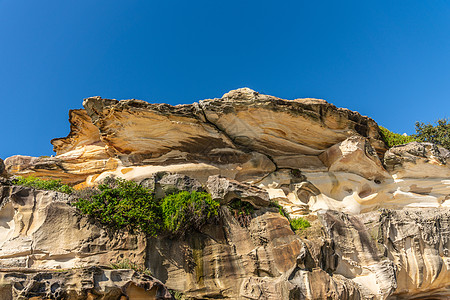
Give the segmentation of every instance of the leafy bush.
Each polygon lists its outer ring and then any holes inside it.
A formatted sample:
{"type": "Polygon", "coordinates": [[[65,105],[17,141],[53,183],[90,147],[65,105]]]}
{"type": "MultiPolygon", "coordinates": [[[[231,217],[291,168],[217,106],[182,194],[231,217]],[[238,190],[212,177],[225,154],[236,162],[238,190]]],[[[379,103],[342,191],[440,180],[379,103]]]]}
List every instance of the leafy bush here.
{"type": "Polygon", "coordinates": [[[415,126],[416,128],[416,134],[415,136],[418,141],[425,142],[429,142],[440,145],[445,148],[450,149],[450,122],[446,119],[439,119],[434,127],[432,124],[425,124],[421,122],[416,122],[415,126]]]}
{"type": "Polygon", "coordinates": [[[278,210],[280,214],[281,215],[289,220],[290,220],[290,218],[289,214],[282,205],[281,206],[278,202],[272,201],[271,200],[270,206],[273,207],[278,208],[278,210]]]}
{"type": "Polygon", "coordinates": [[[181,293],[181,292],[169,289],[170,294],[174,297],[175,300],[181,300],[185,299],[183,293],[181,293]]]}
{"type": "Polygon", "coordinates": [[[252,213],[253,215],[254,209],[254,208],[252,204],[248,202],[240,200],[241,199],[235,199],[230,202],[229,201],[228,207],[231,212],[242,227],[246,227],[250,224],[251,218],[252,213]]]}
{"type": "Polygon", "coordinates": [[[301,217],[298,218],[290,219],[290,225],[294,232],[300,230],[307,229],[305,228],[311,227],[311,225],[309,221],[301,217]]]}
{"type": "Polygon", "coordinates": [[[387,144],[389,148],[390,148],[397,145],[407,144],[408,143],[416,140],[414,136],[405,136],[400,134],[394,133],[385,128],[381,126],[378,127],[381,129],[382,136],[387,144]]]}
{"type": "Polygon", "coordinates": [[[124,260],[117,262],[119,263],[112,264],[109,266],[113,269],[131,269],[137,272],[143,273],[143,274],[151,276],[152,275],[151,271],[143,266],[139,266],[138,264],[130,262],[128,259],[124,259],[124,260]]]}
{"type": "Polygon", "coordinates": [[[135,182],[122,179],[113,179],[109,178],[97,187],[100,193],[94,194],[89,198],[81,198],[72,204],[79,209],[82,213],[90,215],[97,219],[104,224],[117,229],[128,227],[135,228],[151,235],[156,235],[161,226],[159,221],[160,209],[158,203],[154,201],[152,191],[141,186],[135,182]]]}
{"type": "Polygon", "coordinates": [[[191,193],[184,191],[179,193],[170,195],[162,199],[161,207],[163,220],[165,228],[174,234],[183,234],[191,229],[199,229],[208,222],[210,222],[218,216],[218,209],[220,205],[217,201],[213,201],[210,194],[203,192],[193,192],[191,193]]]}
{"type": "Polygon", "coordinates": [[[13,184],[16,185],[31,187],[36,189],[45,190],[49,190],[61,192],[69,194],[73,193],[74,189],[69,186],[62,183],[61,180],[46,180],[38,178],[33,177],[29,176],[31,177],[17,177],[17,178],[13,180],[13,184]]]}
{"type": "Polygon", "coordinates": [[[72,204],[83,213],[92,216],[104,224],[113,228],[119,229],[123,228],[136,229],[152,236],[157,236],[159,232],[165,230],[173,234],[183,234],[187,231],[193,229],[199,229],[208,222],[212,221],[218,214],[219,203],[212,200],[209,194],[202,192],[181,192],[167,196],[159,201],[153,198],[153,191],[142,186],[133,181],[129,181],[122,179],[107,178],[103,183],[98,186],[97,191],[91,189],[86,192],[76,192],[77,195],[86,195],[72,204]]]}

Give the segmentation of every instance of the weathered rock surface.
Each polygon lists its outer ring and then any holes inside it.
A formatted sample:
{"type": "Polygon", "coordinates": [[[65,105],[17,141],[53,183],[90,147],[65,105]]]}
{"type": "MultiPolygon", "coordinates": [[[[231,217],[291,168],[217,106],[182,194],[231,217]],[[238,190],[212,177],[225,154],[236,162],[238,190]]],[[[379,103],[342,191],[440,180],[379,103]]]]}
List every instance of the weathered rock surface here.
{"type": "Polygon", "coordinates": [[[401,299],[450,299],[450,293],[450,235],[450,209],[437,209],[387,210],[382,212],[380,221],[381,225],[382,240],[387,256],[396,266],[397,289],[391,295],[401,299]]]}
{"type": "Polygon", "coordinates": [[[64,183],[75,184],[83,183],[88,178],[95,176],[103,172],[111,170],[116,170],[120,163],[118,159],[109,156],[105,147],[94,145],[81,146],[72,151],[53,157],[34,157],[18,155],[10,157],[5,160],[6,170],[11,175],[30,176],[53,179],[61,179],[64,183]]]}
{"type": "MultiPolygon", "coordinates": [[[[49,297],[66,294],[69,299],[88,299],[88,293],[107,299],[119,299],[119,295],[126,295],[131,299],[140,299],[134,295],[165,294],[167,290],[154,278],[123,270],[85,269],[89,266],[104,266],[125,258],[143,264],[169,288],[182,292],[185,296],[196,298],[267,299],[403,299],[430,297],[446,300],[450,295],[448,286],[450,257],[449,253],[450,209],[444,208],[385,210],[355,215],[330,210],[318,212],[323,232],[304,240],[290,229],[289,221],[278,213],[278,209],[261,204],[250,217],[249,223],[245,226],[226,208],[222,208],[221,223],[208,225],[199,232],[193,232],[181,240],[163,236],[147,239],[142,236],[125,232],[111,232],[85,217],[78,215],[68,203],[69,196],[60,193],[39,191],[29,188],[8,185],[4,182],[1,187],[0,230],[0,275],[1,295],[12,295],[10,299],[25,299],[30,296],[49,297]]],[[[256,197],[267,199],[263,191],[251,185],[244,190],[245,185],[218,177],[212,177],[210,182],[217,183],[225,182],[224,191],[233,192],[233,197],[250,202],[256,197]]],[[[183,183],[190,182],[195,188],[196,182],[184,179],[183,183]]]]}
{"type": "Polygon", "coordinates": [[[6,170],[4,162],[0,157],[0,176],[2,176],[6,175],[5,172],[6,174],[6,170]]]}
{"type": "Polygon", "coordinates": [[[99,264],[106,265],[117,262],[126,258],[132,261],[142,261],[145,257],[145,237],[141,235],[127,232],[112,232],[88,218],[80,215],[75,208],[68,204],[70,198],[67,194],[49,191],[42,191],[24,187],[0,184],[0,266],[15,268],[69,268],[99,264]]]}
{"type": "Polygon", "coordinates": [[[368,137],[374,146],[380,153],[384,153],[386,147],[380,136],[378,127],[373,120],[346,109],[337,108],[323,100],[313,99],[305,99],[285,100],[270,96],[260,94],[248,88],[242,88],[225,94],[221,99],[204,100],[199,102],[207,120],[212,123],[234,140],[238,144],[256,151],[268,154],[272,156],[285,155],[296,156],[300,154],[309,155],[315,155],[352,135],[357,134],[368,137]]]}
{"type": "Polygon", "coordinates": [[[145,299],[173,299],[167,288],[158,280],[150,276],[140,274],[132,270],[118,270],[104,269],[97,267],[55,270],[17,269],[0,269],[0,297],[2,300],[49,299],[65,299],[69,300],[100,299],[106,300],[145,299]]]}
{"type": "Polygon", "coordinates": [[[10,185],[7,179],[0,179],[0,269],[0,295],[14,299],[30,297],[36,289],[43,292],[35,297],[57,298],[57,293],[69,293],[73,299],[91,299],[89,293],[100,299],[140,298],[131,294],[155,297],[155,288],[167,297],[166,289],[157,280],[129,271],[107,270],[103,267],[126,258],[143,265],[170,288],[183,293],[189,299],[450,299],[449,225],[450,213],[450,151],[432,144],[415,142],[387,149],[377,125],[372,119],[317,99],[284,100],[245,88],[229,92],[219,99],[210,99],[187,105],[152,104],[138,100],[115,100],[92,97],[84,100],[82,109],[69,111],[71,130],[67,137],[51,140],[57,155],[52,157],[13,156],[0,163],[0,173],[60,179],[79,188],[96,185],[109,175],[134,180],[154,190],[157,198],[178,191],[207,191],[222,204],[220,223],[207,225],[199,232],[191,232],[182,239],[161,235],[156,239],[132,232],[113,232],[76,212],[66,195],[10,185]],[[273,200],[279,202],[293,217],[304,216],[314,218],[313,227],[296,236],[289,223],[272,204],[273,200]],[[236,199],[249,202],[256,208],[252,214],[243,216],[226,205],[236,199]]]}
{"type": "Polygon", "coordinates": [[[200,182],[196,180],[185,175],[177,174],[173,174],[165,172],[161,172],[153,175],[152,177],[142,180],[139,184],[154,191],[155,197],[159,199],[163,197],[174,193],[183,191],[192,192],[204,192],[205,189],[200,182]]]}
{"type": "Polygon", "coordinates": [[[234,199],[240,199],[250,203],[255,207],[265,207],[269,206],[270,202],[269,195],[265,190],[249,184],[241,183],[237,181],[221,177],[217,175],[215,176],[210,176],[207,182],[206,187],[208,191],[211,195],[213,200],[219,201],[222,204],[227,204],[234,199]]]}
{"type": "Polygon", "coordinates": [[[446,178],[450,177],[450,151],[442,147],[429,143],[412,142],[405,145],[395,146],[387,151],[384,158],[384,162],[388,171],[397,178],[446,178]]]}
{"type": "Polygon", "coordinates": [[[306,170],[327,170],[318,156],[331,146],[357,134],[367,138],[381,156],[387,149],[381,137],[377,124],[371,119],[351,110],[338,108],[322,100],[308,99],[285,100],[261,94],[246,88],[228,92],[220,99],[205,100],[189,105],[152,104],[139,100],[124,100],[120,101],[95,97],[85,99],[83,103],[84,109],[69,111],[70,132],[67,137],[52,140],[57,156],[53,158],[14,157],[6,161],[8,171],[14,175],[31,175],[40,177],[61,178],[64,182],[90,184],[112,174],[130,179],[140,180],[156,172],[163,171],[188,175],[205,183],[208,176],[217,174],[241,181],[256,181],[279,168],[290,168],[306,170]]]}
{"type": "Polygon", "coordinates": [[[390,177],[387,171],[384,169],[382,164],[374,149],[366,138],[359,136],[353,136],[337,144],[332,146],[320,155],[320,157],[324,163],[328,168],[328,172],[344,172],[356,174],[369,180],[374,180],[381,181],[386,178],[390,177]]]}

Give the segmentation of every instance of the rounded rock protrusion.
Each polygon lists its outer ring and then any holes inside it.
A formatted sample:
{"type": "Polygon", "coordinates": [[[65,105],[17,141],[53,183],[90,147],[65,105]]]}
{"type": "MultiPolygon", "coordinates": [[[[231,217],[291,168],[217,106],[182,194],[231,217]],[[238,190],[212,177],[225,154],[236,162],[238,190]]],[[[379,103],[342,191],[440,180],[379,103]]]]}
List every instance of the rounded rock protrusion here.
{"type": "Polygon", "coordinates": [[[4,176],[6,173],[5,165],[3,160],[0,158],[0,176],[4,176]]]}

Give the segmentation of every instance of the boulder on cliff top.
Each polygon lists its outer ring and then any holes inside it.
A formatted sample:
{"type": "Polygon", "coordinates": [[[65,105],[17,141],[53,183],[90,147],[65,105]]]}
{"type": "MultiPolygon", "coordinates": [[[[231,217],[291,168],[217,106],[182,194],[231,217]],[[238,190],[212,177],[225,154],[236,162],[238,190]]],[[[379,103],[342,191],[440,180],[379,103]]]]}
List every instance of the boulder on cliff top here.
{"type": "Polygon", "coordinates": [[[328,172],[347,172],[359,175],[370,180],[376,180],[380,182],[385,178],[390,176],[384,168],[376,152],[370,143],[368,139],[358,135],[349,138],[327,149],[320,157],[321,159],[328,168],[328,172]]]}
{"type": "Polygon", "coordinates": [[[417,142],[412,142],[404,145],[394,146],[385,153],[384,159],[384,163],[388,171],[397,178],[436,178],[441,177],[446,178],[450,177],[450,151],[437,145],[431,143],[417,142]]]}

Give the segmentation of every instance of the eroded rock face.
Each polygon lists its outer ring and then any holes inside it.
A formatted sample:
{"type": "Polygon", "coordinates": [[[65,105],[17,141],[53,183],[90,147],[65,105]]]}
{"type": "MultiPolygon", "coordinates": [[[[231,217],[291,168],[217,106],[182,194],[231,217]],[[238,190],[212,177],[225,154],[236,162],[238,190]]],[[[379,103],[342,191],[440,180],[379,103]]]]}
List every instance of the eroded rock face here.
{"type": "Polygon", "coordinates": [[[346,109],[337,108],[323,100],[313,99],[305,99],[285,100],[270,96],[260,94],[247,88],[242,88],[225,94],[221,99],[205,100],[198,102],[208,120],[224,132],[238,144],[251,149],[274,156],[296,156],[300,154],[309,155],[315,155],[352,135],[357,134],[368,137],[380,154],[385,152],[386,148],[380,136],[378,127],[373,120],[346,109]]]}
{"type": "Polygon", "coordinates": [[[446,178],[450,177],[450,151],[440,146],[429,143],[412,142],[405,145],[397,146],[393,147],[386,152],[384,160],[387,170],[398,178],[446,178]]]}
{"type": "Polygon", "coordinates": [[[110,170],[116,170],[119,165],[120,161],[107,154],[105,147],[94,145],[88,145],[86,146],[81,146],[72,151],[53,157],[34,157],[18,155],[10,157],[5,160],[6,170],[9,174],[24,176],[30,176],[51,179],[61,179],[64,183],[73,184],[83,183],[88,178],[110,170]]]}
{"type": "Polygon", "coordinates": [[[353,136],[327,149],[320,157],[324,163],[328,168],[328,172],[345,172],[359,175],[369,180],[374,180],[381,181],[386,178],[391,177],[384,168],[375,150],[371,145],[368,139],[358,135],[357,136],[353,136]]]}
{"type": "Polygon", "coordinates": [[[132,270],[118,270],[104,269],[97,267],[91,267],[87,268],[82,268],[62,270],[11,269],[0,269],[0,298],[3,300],[18,300],[33,299],[37,300],[52,299],[82,300],[89,299],[119,300],[126,299],[134,300],[143,299],[173,299],[167,288],[158,280],[150,276],[140,274],[132,270]]]}
{"type": "Polygon", "coordinates": [[[98,264],[107,265],[117,262],[126,258],[132,261],[142,261],[145,255],[146,241],[144,236],[123,231],[112,232],[88,218],[80,215],[75,208],[68,204],[70,197],[65,194],[56,192],[35,190],[30,188],[0,184],[0,266],[15,268],[72,268],[98,264]]]}
{"type": "Polygon", "coordinates": [[[101,141],[99,132],[97,127],[93,123],[90,117],[85,109],[78,109],[76,110],[70,110],[69,113],[70,133],[66,138],[62,139],[53,139],[51,142],[57,155],[60,155],[70,151],[74,150],[78,147],[82,146],[95,145],[104,147],[106,145],[101,141]]]}
{"type": "MultiPolygon", "coordinates": [[[[318,215],[323,231],[316,231],[305,240],[291,230],[288,220],[279,213],[277,208],[270,207],[267,192],[259,188],[216,176],[210,178],[208,189],[216,188],[223,204],[227,198],[253,202],[260,199],[247,223],[240,222],[237,214],[222,206],[220,224],[208,224],[199,232],[190,232],[183,239],[164,236],[149,238],[127,232],[113,232],[79,214],[68,204],[70,196],[55,192],[38,191],[30,188],[11,186],[4,181],[0,189],[1,200],[0,211],[0,272],[1,295],[13,295],[11,299],[25,299],[30,296],[51,297],[66,293],[70,299],[87,299],[89,292],[107,299],[119,299],[119,295],[126,295],[131,299],[140,299],[134,295],[165,294],[166,289],[156,280],[130,271],[121,271],[98,269],[72,269],[77,267],[105,266],[125,258],[145,266],[168,287],[193,298],[270,299],[405,299],[428,297],[447,299],[450,295],[448,283],[450,212],[449,208],[430,208],[374,211],[369,213],[352,215],[330,210],[319,211],[318,215]]],[[[163,182],[178,184],[178,188],[193,188],[198,184],[189,178],[164,174],[160,179],[167,177],[163,182]]],[[[296,184],[294,179],[289,184],[296,184]]]]}
{"type": "Polygon", "coordinates": [[[238,199],[243,200],[250,203],[255,207],[266,207],[270,205],[269,194],[265,190],[252,185],[248,184],[241,183],[235,180],[226,179],[217,175],[215,176],[210,176],[207,182],[206,187],[208,191],[211,195],[213,200],[219,201],[222,204],[227,204],[234,199],[238,199]]]}
{"type": "Polygon", "coordinates": [[[323,100],[311,99],[285,100],[266,95],[245,88],[228,92],[220,99],[211,99],[188,105],[151,104],[140,100],[124,100],[120,101],[95,97],[85,99],[83,103],[84,109],[69,111],[71,130],[67,137],[51,140],[57,155],[53,158],[14,157],[7,160],[7,170],[14,175],[31,175],[39,177],[60,178],[71,184],[91,185],[110,174],[130,179],[139,180],[161,171],[184,174],[206,183],[208,176],[217,174],[241,181],[257,181],[279,168],[326,171],[326,167],[318,156],[326,149],[356,134],[366,137],[380,156],[387,150],[374,120],[349,110],[337,108],[323,100]]]}
{"type": "Polygon", "coordinates": [[[388,210],[383,211],[381,215],[381,224],[383,243],[387,252],[387,257],[394,262],[396,267],[397,289],[391,294],[399,299],[424,299],[428,298],[439,299],[450,299],[450,289],[448,284],[450,280],[450,238],[449,234],[450,228],[450,209],[426,209],[398,210],[394,211],[388,210]]]}
{"type": "Polygon", "coordinates": [[[4,162],[0,157],[0,176],[2,176],[6,175],[6,170],[4,162]]]}
{"type": "Polygon", "coordinates": [[[83,285],[72,284],[73,278],[86,278],[87,285],[94,285],[95,297],[131,297],[128,288],[137,293],[153,293],[148,278],[100,268],[125,258],[144,265],[170,288],[193,298],[270,299],[450,299],[449,276],[450,151],[432,144],[414,142],[387,150],[374,120],[346,109],[337,108],[323,100],[311,99],[283,100],[244,88],[229,92],[219,99],[210,99],[187,105],[152,104],[138,100],[115,100],[90,97],[83,102],[84,109],[70,111],[71,132],[67,137],[53,140],[56,157],[15,156],[5,159],[4,168],[8,175],[24,175],[60,179],[78,188],[95,185],[110,175],[133,180],[154,190],[157,199],[176,191],[207,191],[222,205],[219,224],[209,224],[199,232],[190,232],[182,238],[162,235],[154,239],[130,232],[113,232],[76,212],[66,195],[13,186],[5,179],[0,179],[0,267],[9,269],[0,271],[0,296],[22,297],[38,286],[47,297],[56,297],[55,291],[66,291],[77,297],[87,297],[83,285]],[[304,216],[315,218],[311,230],[295,235],[288,222],[273,205],[273,201],[280,203],[293,217],[304,216]],[[255,209],[251,216],[226,206],[236,199],[251,203],[255,209]],[[87,278],[71,268],[101,266],[87,278]],[[68,269],[66,282],[50,269],[68,269]],[[52,289],[53,282],[66,287],[52,289]]]}

